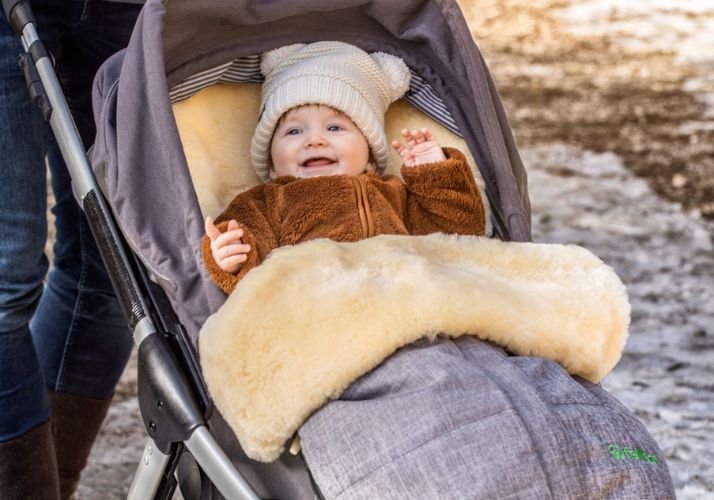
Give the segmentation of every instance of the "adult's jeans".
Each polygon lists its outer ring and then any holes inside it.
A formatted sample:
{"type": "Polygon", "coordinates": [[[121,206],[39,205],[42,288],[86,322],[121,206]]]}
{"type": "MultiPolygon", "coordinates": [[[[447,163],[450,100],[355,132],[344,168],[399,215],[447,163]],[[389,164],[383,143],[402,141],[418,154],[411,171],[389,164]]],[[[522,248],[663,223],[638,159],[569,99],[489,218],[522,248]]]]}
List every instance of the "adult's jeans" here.
{"type": "MultiPolygon", "coordinates": [[[[131,351],[131,337],[83,213],[72,195],[70,178],[49,128],[31,103],[17,59],[22,47],[4,17],[0,16],[0,186],[0,442],[18,437],[46,420],[49,414],[45,388],[96,398],[107,398],[112,394],[131,351]],[[46,203],[46,164],[49,165],[56,204],[53,209],[56,231],[53,266],[43,290],[48,261],[43,251],[47,236],[46,203]]],[[[91,85],[97,69],[106,58],[126,45],[140,6],[94,0],[32,0],[39,35],[55,58],[55,67],[85,147],[93,143],[95,131],[91,106],[91,85]]]]}

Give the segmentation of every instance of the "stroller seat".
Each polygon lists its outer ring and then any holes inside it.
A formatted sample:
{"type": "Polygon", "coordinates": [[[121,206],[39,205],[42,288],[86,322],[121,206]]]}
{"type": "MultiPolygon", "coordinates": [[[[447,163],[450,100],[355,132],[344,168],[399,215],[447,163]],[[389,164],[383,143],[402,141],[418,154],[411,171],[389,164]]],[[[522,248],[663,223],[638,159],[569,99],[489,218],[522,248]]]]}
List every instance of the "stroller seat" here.
{"type": "MultiPolygon", "coordinates": [[[[468,485],[478,484],[478,497],[495,497],[502,491],[504,479],[509,482],[509,491],[521,498],[541,498],[544,491],[569,498],[578,486],[589,492],[597,492],[605,476],[610,484],[627,475],[631,480],[619,488],[619,495],[656,495],[666,489],[668,477],[651,462],[637,460],[626,467],[611,456],[611,447],[634,442],[655,460],[658,447],[644,428],[626,409],[597,385],[571,376],[553,362],[533,357],[508,356],[501,347],[471,338],[439,339],[432,341],[425,339],[403,348],[354,383],[334,401],[326,403],[303,423],[291,453],[301,451],[321,492],[329,498],[380,498],[385,490],[394,492],[394,498],[468,498],[468,485]],[[497,460],[470,460],[484,455],[473,450],[497,449],[505,443],[509,452],[497,460]],[[602,429],[599,419],[616,425],[602,429]],[[539,427],[551,430],[542,436],[539,427]],[[573,458],[573,447],[580,451],[573,458]]],[[[173,105],[177,125],[203,215],[216,216],[236,194],[260,182],[251,167],[247,153],[257,117],[260,87],[253,83],[230,84],[218,82],[173,105]]],[[[427,125],[445,146],[467,149],[462,138],[406,101],[393,104],[386,116],[387,135],[395,137],[400,129],[427,125]]],[[[225,404],[221,383],[231,386],[230,365],[247,366],[244,359],[221,343],[204,363],[204,373],[216,399],[225,404]]],[[[393,155],[386,173],[398,173],[399,157],[393,155]]],[[[270,401],[278,415],[280,403],[292,398],[287,396],[270,401]]],[[[483,191],[485,182],[475,168],[477,182],[483,191]]],[[[270,307],[254,312],[259,318],[269,313],[270,307]]],[[[305,383],[295,376],[296,394],[305,383]]],[[[316,250],[315,254],[323,264],[327,255],[316,250]]],[[[268,384],[262,397],[271,398],[268,384]]],[[[595,330],[595,322],[588,320],[588,329],[595,330]]],[[[283,462],[294,460],[285,452],[283,462]]],[[[232,401],[224,408],[236,408],[232,401]]],[[[241,322],[236,317],[227,324],[241,322]]],[[[215,332],[204,332],[212,339],[215,332]]],[[[318,302],[307,296],[306,302],[318,302]]]]}
{"type": "MultiPolygon", "coordinates": [[[[233,196],[258,182],[251,168],[241,173],[233,172],[234,165],[248,165],[246,145],[257,115],[257,54],[286,44],[319,40],[340,40],[370,51],[381,50],[403,58],[415,78],[407,103],[397,103],[387,116],[388,136],[398,135],[388,128],[432,126],[444,145],[455,145],[468,155],[489,205],[489,234],[498,240],[530,242],[530,213],[525,172],[496,89],[456,2],[419,0],[400,2],[365,0],[289,0],[278,2],[211,0],[147,0],[127,50],[108,60],[96,78],[94,97],[98,136],[91,154],[92,167],[125,240],[152,284],[158,284],[190,344],[181,349],[197,349],[201,327],[227,300],[205,273],[198,243],[203,234],[203,216],[217,214],[233,196]],[[228,123],[227,133],[219,131],[219,123],[228,123]],[[241,83],[209,87],[215,82],[241,83]]],[[[489,490],[503,496],[529,495],[534,498],[565,495],[576,498],[601,493],[581,489],[600,487],[620,495],[657,491],[660,497],[673,497],[665,462],[644,429],[620,406],[608,403],[598,416],[587,408],[601,408],[600,388],[572,378],[556,364],[528,356],[515,356],[480,339],[439,340],[404,348],[355,383],[342,397],[317,410],[300,429],[304,451],[296,455],[285,452],[275,461],[264,465],[248,458],[214,407],[207,404],[205,418],[231,460],[260,496],[268,498],[313,498],[321,490],[330,498],[407,498],[408,486],[429,480],[424,462],[415,472],[417,476],[388,473],[404,467],[423,443],[442,441],[402,436],[391,444],[373,423],[390,395],[422,394],[415,411],[444,411],[447,418],[433,418],[437,432],[458,436],[459,408],[439,405],[439,384],[462,390],[444,393],[458,399],[474,393],[457,373],[447,377],[437,359],[460,358],[453,345],[475,358],[488,359],[492,369],[481,371],[483,386],[491,391],[494,413],[477,419],[489,425],[473,427],[494,436],[507,427],[520,431],[516,448],[520,460],[499,460],[489,447],[472,446],[470,460],[491,462],[479,470],[501,474],[473,485],[474,476],[458,476],[471,484],[452,484],[452,492],[462,498],[474,498],[489,490]],[[424,393],[411,386],[386,383],[381,377],[414,357],[433,361],[424,393]],[[541,477],[574,470],[580,475],[563,482],[535,480],[529,489],[521,489],[522,481],[499,481],[515,473],[510,463],[522,463],[541,477]],[[374,425],[350,436],[345,410],[374,425]],[[659,461],[645,463],[634,450],[639,447],[659,461]],[[575,425],[588,415],[596,417],[589,429],[575,425]],[[564,466],[573,456],[552,451],[572,450],[578,467],[564,466]],[[376,481],[380,470],[401,484],[376,481]],[[366,445],[359,450],[348,447],[349,439],[360,440],[366,445]],[[615,453],[610,444],[633,452],[615,453]],[[490,483],[501,485],[503,490],[485,489],[490,483]],[[518,391],[507,389],[508,380],[517,384],[518,391]],[[629,486],[629,476],[643,478],[629,486]],[[306,458],[313,477],[303,466],[306,458]],[[536,462],[554,460],[538,468],[536,462]],[[523,425],[529,414],[535,419],[523,425]]],[[[161,412],[152,393],[141,411],[161,412]]],[[[467,460],[470,456],[454,454],[448,460],[467,460]]],[[[145,417],[151,435],[153,422],[145,417]]],[[[216,495],[200,491],[205,499],[216,495]]]]}

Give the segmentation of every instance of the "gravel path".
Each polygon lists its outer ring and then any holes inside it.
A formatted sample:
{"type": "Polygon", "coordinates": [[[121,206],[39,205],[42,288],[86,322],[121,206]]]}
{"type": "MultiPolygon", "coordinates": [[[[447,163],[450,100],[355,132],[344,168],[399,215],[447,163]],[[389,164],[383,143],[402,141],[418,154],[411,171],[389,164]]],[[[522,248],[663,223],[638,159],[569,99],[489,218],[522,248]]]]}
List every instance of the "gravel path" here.
{"type": "MultiPolygon", "coordinates": [[[[710,0],[630,0],[625,9],[613,0],[483,0],[461,2],[504,99],[529,175],[535,241],[583,244],[612,265],[628,286],[632,305],[630,336],[623,359],[603,384],[643,420],[666,454],[679,499],[714,499],[714,454],[711,438],[714,433],[714,251],[714,204],[708,190],[714,178],[712,159],[714,128],[714,53],[702,48],[714,46],[714,2],[710,0]]],[[[128,367],[80,486],[79,499],[124,499],[145,441],[135,396],[135,366],[128,367]]]]}

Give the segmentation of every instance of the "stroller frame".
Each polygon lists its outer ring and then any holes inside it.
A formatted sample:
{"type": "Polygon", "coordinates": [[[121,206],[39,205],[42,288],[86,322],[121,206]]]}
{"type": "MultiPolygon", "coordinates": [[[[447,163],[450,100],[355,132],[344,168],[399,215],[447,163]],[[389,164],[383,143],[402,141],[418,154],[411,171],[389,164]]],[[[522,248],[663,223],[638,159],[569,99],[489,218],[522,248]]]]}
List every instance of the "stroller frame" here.
{"type": "Polygon", "coordinates": [[[199,374],[197,361],[185,331],[175,319],[162,289],[150,281],[142,265],[134,255],[133,259],[100,190],[56,74],[51,57],[38,36],[29,0],[2,0],[3,10],[13,29],[20,36],[24,52],[20,58],[20,65],[24,72],[30,97],[51,127],[71,177],[76,196],[81,200],[83,208],[138,349],[139,369],[139,401],[144,424],[150,436],[137,469],[127,498],[135,500],[171,498],[178,483],[175,474],[183,454],[187,451],[225,498],[251,500],[259,498],[209,432],[204,417],[211,409],[207,393],[199,374]]]}

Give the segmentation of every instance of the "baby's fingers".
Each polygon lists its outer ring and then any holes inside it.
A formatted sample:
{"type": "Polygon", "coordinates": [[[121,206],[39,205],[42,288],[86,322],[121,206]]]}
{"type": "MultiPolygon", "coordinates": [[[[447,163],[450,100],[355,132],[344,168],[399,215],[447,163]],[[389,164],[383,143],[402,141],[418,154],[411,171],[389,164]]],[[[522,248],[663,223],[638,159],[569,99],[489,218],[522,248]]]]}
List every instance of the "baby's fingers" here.
{"type": "Polygon", "coordinates": [[[391,142],[394,149],[395,149],[402,159],[402,160],[406,166],[410,166],[413,164],[414,156],[413,152],[409,149],[405,147],[398,141],[395,140],[391,142]]]}
{"type": "Polygon", "coordinates": [[[411,136],[412,136],[414,141],[416,144],[420,144],[424,142],[426,140],[424,132],[426,129],[416,130],[416,129],[411,132],[411,136]]]}
{"type": "Polygon", "coordinates": [[[428,128],[425,127],[421,129],[421,131],[426,141],[434,141],[435,139],[432,133],[428,128]]]}
{"type": "Polygon", "coordinates": [[[415,130],[411,131],[405,128],[401,130],[402,135],[404,138],[407,147],[410,148],[417,144],[417,139],[415,135],[418,131],[415,130]]]}
{"type": "Polygon", "coordinates": [[[412,156],[411,150],[398,141],[394,140],[391,144],[392,146],[401,157],[404,158],[412,156]]]}
{"type": "Polygon", "coordinates": [[[241,267],[243,263],[247,258],[245,254],[235,256],[224,259],[220,262],[219,267],[224,271],[230,273],[236,273],[241,267]]]}
{"type": "Polygon", "coordinates": [[[206,233],[212,241],[215,241],[217,237],[221,236],[221,231],[217,227],[213,221],[212,217],[207,217],[205,221],[204,227],[206,233]]]}
{"type": "Polygon", "coordinates": [[[222,259],[222,262],[224,266],[231,266],[245,262],[247,259],[247,255],[245,254],[239,254],[222,259]]]}
{"type": "Polygon", "coordinates": [[[236,243],[241,243],[241,238],[243,235],[243,230],[239,228],[239,229],[234,230],[223,233],[214,240],[214,245],[218,248],[224,247],[224,246],[236,243]]]}
{"type": "Polygon", "coordinates": [[[221,258],[225,258],[237,255],[245,254],[249,252],[251,248],[249,244],[230,244],[232,245],[227,245],[217,250],[217,255],[221,258]]]}

